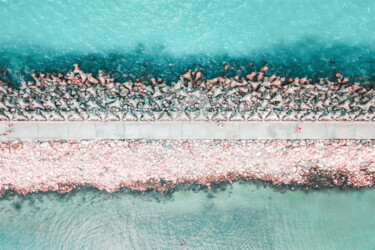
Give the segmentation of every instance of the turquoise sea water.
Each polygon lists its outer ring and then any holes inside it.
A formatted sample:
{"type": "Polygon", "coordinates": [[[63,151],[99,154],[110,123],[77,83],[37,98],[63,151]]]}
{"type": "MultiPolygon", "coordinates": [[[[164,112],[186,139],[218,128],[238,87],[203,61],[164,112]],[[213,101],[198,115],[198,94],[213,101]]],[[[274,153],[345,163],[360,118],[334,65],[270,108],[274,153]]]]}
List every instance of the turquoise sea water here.
{"type": "MultiPolygon", "coordinates": [[[[14,83],[25,80],[31,71],[66,71],[72,69],[72,64],[78,62],[84,70],[95,72],[99,69],[111,71],[117,79],[158,76],[171,80],[187,66],[199,69],[208,77],[224,74],[222,62],[228,62],[231,68],[226,75],[245,74],[253,69],[248,64],[251,60],[258,69],[265,60],[270,64],[269,72],[291,76],[329,76],[338,71],[362,81],[375,80],[375,0],[283,0],[186,0],[182,1],[162,0],[157,1],[113,0],[109,1],[87,0],[46,1],[38,0],[0,0],[0,79],[14,83]]],[[[148,249],[157,248],[176,249],[182,243],[191,248],[212,249],[375,249],[375,190],[353,191],[280,192],[270,188],[257,188],[253,185],[242,184],[226,190],[213,193],[185,191],[177,192],[171,197],[159,194],[133,194],[126,192],[109,194],[90,189],[76,190],[70,195],[46,194],[28,195],[24,197],[9,196],[0,200],[0,249],[71,249],[84,248],[107,249],[148,249]]]]}
{"type": "Polygon", "coordinates": [[[315,191],[307,193],[300,191],[291,191],[281,192],[269,187],[258,187],[253,184],[235,184],[224,191],[210,192],[179,191],[170,196],[158,194],[132,194],[126,191],[108,195],[92,189],[77,190],[67,196],[50,193],[15,197],[11,195],[0,201],[0,249],[178,249],[183,243],[190,249],[364,249],[375,249],[375,217],[373,210],[375,203],[375,190],[350,191],[346,192],[330,191],[315,191]]]}
{"type": "Polygon", "coordinates": [[[375,54],[375,2],[371,0],[318,0],[314,1],[302,0],[233,0],[229,1],[215,0],[187,0],[183,1],[161,0],[128,1],[114,0],[110,1],[86,0],[47,1],[35,0],[1,0],[0,5],[0,69],[9,71],[10,76],[8,80],[17,81],[24,79],[25,74],[33,70],[50,71],[55,70],[68,71],[74,62],[79,62],[86,71],[95,71],[100,68],[134,75],[138,77],[154,75],[172,79],[186,67],[200,67],[207,76],[215,76],[222,71],[222,60],[230,62],[234,71],[227,74],[241,73],[251,70],[248,65],[249,60],[255,63],[257,70],[264,60],[272,65],[270,73],[301,76],[330,76],[336,70],[348,75],[369,79],[374,78],[375,54]]]}

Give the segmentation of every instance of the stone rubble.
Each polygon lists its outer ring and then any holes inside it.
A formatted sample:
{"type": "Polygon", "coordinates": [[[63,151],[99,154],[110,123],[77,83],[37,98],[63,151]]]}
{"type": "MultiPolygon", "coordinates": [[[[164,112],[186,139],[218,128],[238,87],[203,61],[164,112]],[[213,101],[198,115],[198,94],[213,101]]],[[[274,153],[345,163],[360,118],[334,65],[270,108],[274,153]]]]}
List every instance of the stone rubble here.
{"type": "Polygon", "coordinates": [[[253,72],[244,77],[224,77],[220,76],[212,79],[206,79],[201,72],[196,72],[186,69],[186,73],[180,76],[178,81],[168,84],[162,79],[152,79],[142,82],[138,79],[120,83],[109,74],[102,71],[95,75],[83,72],[76,64],[75,69],[65,75],[61,74],[32,74],[33,81],[24,82],[17,88],[13,88],[0,80],[0,121],[103,121],[133,121],[137,120],[148,121],[169,121],[173,120],[184,121],[194,120],[199,121],[211,120],[216,121],[278,121],[375,121],[375,93],[374,86],[368,83],[351,82],[349,78],[344,77],[339,73],[332,77],[322,78],[315,81],[305,78],[293,78],[287,79],[281,76],[266,75],[267,66],[262,67],[259,72],[253,72]]]}
{"type": "Polygon", "coordinates": [[[359,188],[373,186],[375,179],[375,140],[84,140],[38,141],[16,140],[5,140],[0,143],[0,195],[9,190],[22,194],[43,191],[69,192],[76,186],[90,185],[112,193],[122,187],[143,192],[149,190],[164,192],[172,190],[176,185],[184,183],[201,185],[210,188],[211,183],[231,182],[244,179],[248,180],[253,179],[266,181],[277,187],[287,186],[293,189],[298,186],[306,188],[338,187],[343,188],[350,187],[359,188]]]}

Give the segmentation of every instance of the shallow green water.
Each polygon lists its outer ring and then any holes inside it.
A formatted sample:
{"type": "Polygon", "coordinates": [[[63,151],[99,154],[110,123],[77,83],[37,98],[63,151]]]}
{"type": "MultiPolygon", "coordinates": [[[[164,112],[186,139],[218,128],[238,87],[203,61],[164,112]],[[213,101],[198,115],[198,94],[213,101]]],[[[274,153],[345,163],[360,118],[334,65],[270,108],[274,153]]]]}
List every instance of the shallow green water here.
{"type": "Polygon", "coordinates": [[[91,189],[76,190],[71,195],[59,195],[54,193],[31,195],[24,197],[9,196],[0,201],[0,249],[80,249],[84,248],[105,249],[176,249],[182,243],[191,248],[210,249],[375,249],[375,216],[373,212],[375,205],[375,189],[347,192],[327,191],[311,192],[291,191],[281,192],[269,187],[258,187],[253,184],[236,184],[224,191],[210,192],[178,191],[170,197],[159,194],[149,194],[137,195],[124,191],[113,194],[107,194],[91,189]]]}

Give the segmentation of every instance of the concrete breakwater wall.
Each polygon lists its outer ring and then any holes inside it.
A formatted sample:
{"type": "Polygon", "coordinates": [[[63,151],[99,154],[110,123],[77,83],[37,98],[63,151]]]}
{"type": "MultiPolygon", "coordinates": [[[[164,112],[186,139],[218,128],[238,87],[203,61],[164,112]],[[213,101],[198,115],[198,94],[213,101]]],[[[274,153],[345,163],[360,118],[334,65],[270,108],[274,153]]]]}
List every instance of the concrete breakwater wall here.
{"type": "MultiPolygon", "coordinates": [[[[138,78],[121,83],[102,70],[96,75],[84,72],[75,64],[75,69],[65,75],[59,74],[32,74],[34,81],[22,82],[20,87],[13,89],[5,83],[0,82],[0,130],[1,138],[10,139],[133,139],[141,138],[150,139],[334,139],[338,138],[349,139],[369,139],[375,137],[374,127],[375,111],[375,90],[371,84],[353,83],[339,73],[330,78],[323,78],[316,82],[306,78],[285,79],[281,76],[267,75],[267,66],[262,67],[258,72],[253,72],[244,77],[237,76],[231,77],[220,76],[213,79],[206,79],[202,73],[186,69],[186,73],[178,77],[178,81],[168,84],[160,78],[142,82],[138,78]]],[[[230,66],[225,65],[224,71],[230,66]]]]}
{"type": "Polygon", "coordinates": [[[0,194],[10,190],[25,194],[30,192],[49,191],[69,192],[76,185],[90,185],[110,192],[126,187],[140,191],[152,189],[156,191],[167,191],[181,183],[193,183],[210,187],[211,182],[233,181],[242,178],[268,181],[277,186],[286,185],[290,186],[299,185],[316,188],[325,187],[369,187],[375,183],[374,165],[375,153],[375,91],[371,85],[363,86],[337,74],[331,80],[327,78],[315,82],[306,78],[285,79],[279,76],[266,76],[267,66],[244,77],[238,76],[231,78],[221,76],[213,79],[207,79],[199,72],[186,71],[177,82],[168,85],[161,79],[142,82],[136,79],[121,83],[115,81],[110,75],[100,71],[97,76],[85,73],[75,64],[75,70],[65,75],[33,74],[34,82],[22,82],[19,88],[13,89],[0,81],[0,171],[0,194]]]}

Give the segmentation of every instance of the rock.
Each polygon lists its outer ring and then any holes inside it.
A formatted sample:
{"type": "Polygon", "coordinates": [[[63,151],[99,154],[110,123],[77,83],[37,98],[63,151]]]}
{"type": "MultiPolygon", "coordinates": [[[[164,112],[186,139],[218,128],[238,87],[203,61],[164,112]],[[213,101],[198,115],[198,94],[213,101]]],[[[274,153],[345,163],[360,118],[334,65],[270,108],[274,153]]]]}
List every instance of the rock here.
{"type": "Polygon", "coordinates": [[[20,144],[12,144],[12,150],[19,151],[23,148],[23,146],[20,142],[20,144]]]}
{"type": "Polygon", "coordinates": [[[369,164],[365,161],[364,161],[360,163],[360,167],[363,167],[368,165],[369,164]]]}

